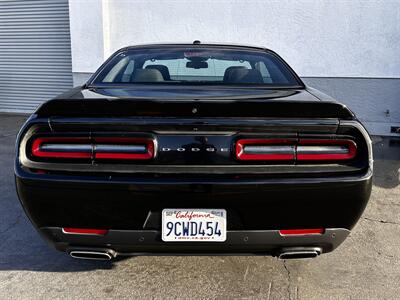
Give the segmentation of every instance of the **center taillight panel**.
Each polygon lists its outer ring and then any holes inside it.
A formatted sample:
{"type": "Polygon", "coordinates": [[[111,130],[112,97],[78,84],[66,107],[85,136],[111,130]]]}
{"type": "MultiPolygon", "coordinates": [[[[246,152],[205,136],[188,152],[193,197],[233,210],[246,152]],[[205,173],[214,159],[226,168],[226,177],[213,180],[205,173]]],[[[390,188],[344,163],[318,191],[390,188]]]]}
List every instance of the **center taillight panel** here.
{"type": "Polygon", "coordinates": [[[309,139],[305,138],[295,139],[256,139],[250,138],[248,139],[240,139],[236,142],[235,149],[236,158],[241,161],[284,161],[288,162],[303,161],[346,161],[351,160],[357,156],[357,145],[352,139],[309,139]]]}
{"type": "Polygon", "coordinates": [[[350,136],[337,136],[323,137],[319,136],[301,137],[290,136],[286,137],[240,137],[225,135],[198,136],[190,135],[163,135],[153,136],[149,134],[137,134],[133,136],[81,135],[71,135],[59,136],[40,134],[31,137],[27,143],[27,154],[33,161],[56,162],[70,161],[83,162],[140,162],[148,162],[154,164],[226,164],[239,164],[248,160],[250,165],[258,162],[267,163],[313,163],[333,161],[338,162],[345,162],[353,160],[360,152],[355,141],[350,136]]]}

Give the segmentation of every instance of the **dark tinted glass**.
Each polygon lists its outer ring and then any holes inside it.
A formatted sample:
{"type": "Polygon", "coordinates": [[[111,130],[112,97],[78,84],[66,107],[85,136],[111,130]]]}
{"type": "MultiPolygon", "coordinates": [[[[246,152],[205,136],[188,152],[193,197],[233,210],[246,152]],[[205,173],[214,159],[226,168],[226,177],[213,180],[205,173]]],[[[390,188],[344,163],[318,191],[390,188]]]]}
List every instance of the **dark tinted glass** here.
{"type": "Polygon", "coordinates": [[[120,52],[107,63],[99,72],[92,83],[105,85],[114,84],[207,84],[232,85],[257,85],[280,86],[296,86],[301,85],[286,65],[272,53],[259,51],[206,48],[193,47],[195,48],[183,48],[137,49],[120,52]]]}

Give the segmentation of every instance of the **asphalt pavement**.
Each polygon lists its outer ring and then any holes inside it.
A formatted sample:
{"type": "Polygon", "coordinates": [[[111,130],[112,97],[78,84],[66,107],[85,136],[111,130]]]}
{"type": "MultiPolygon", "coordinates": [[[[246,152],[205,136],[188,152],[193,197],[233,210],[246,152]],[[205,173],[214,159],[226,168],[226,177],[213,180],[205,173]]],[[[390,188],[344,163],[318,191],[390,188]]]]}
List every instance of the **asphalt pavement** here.
{"type": "Polygon", "coordinates": [[[75,260],[49,247],[38,235],[23,212],[15,191],[13,172],[14,147],[15,137],[26,116],[0,114],[0,299],[224,299],[400,299],[400,194],[399,179],[400,157],[400,139],[374,137],[375,175],[371,199],[365,212],[347,240],[335,251],[311,260],[285,261],[270,257],[250,256],[155,256],[124,258],[109,262],[75,260]]]}

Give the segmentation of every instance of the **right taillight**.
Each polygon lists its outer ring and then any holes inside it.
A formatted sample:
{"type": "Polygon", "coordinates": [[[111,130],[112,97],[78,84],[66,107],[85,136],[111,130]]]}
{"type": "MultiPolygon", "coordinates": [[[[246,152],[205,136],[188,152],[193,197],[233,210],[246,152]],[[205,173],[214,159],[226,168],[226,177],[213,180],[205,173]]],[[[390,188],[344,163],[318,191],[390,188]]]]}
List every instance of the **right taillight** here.
{"type": "Polygon", "coordinates": [[[353,159],[357,153],[357,146],[354,141],[347,139],[267,139],[241,139],[236,142],[236,159],[244,161],[316,161],[343,161],[353,159]]]}
{"type": "Polygon", "coordinates": [[[236,155],[237,159],[242,160],[255,160],[278,161],[289,161],[294,160],[295,156],[295,146],[294,144],[295,140],[291,139],[242,139],[237,141],[236,146],[236,155]]]}
{"type": "Polygon", "coordinates": [[[355,143],[351,140],[343,139],[337,139],[325,140],[321,139],[315,140],[304,139],[300,139],[296,148],[296,154],[297,160],[302,161],[313,160],[348,160],[353,159],[356,155],[357,151],[357,147],[355,143]]]}

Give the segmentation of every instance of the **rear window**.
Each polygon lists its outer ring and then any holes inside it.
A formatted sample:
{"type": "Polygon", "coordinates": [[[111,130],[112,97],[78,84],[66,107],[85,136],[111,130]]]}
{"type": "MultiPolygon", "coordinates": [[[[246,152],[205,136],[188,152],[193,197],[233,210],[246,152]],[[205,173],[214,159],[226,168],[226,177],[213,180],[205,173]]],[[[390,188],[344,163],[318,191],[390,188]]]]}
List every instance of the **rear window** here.
{"type": "Polygon", "coordinates": [[[293,86],[301,85],[284,62],[272,53],[257,51],[204,48],[197,47],[195,48],[183,48],[137,49],[118,52],[95,76],[92,84],[108,85],[117,84],[206,84],[231,85],[244,85],[293,86]]]}

